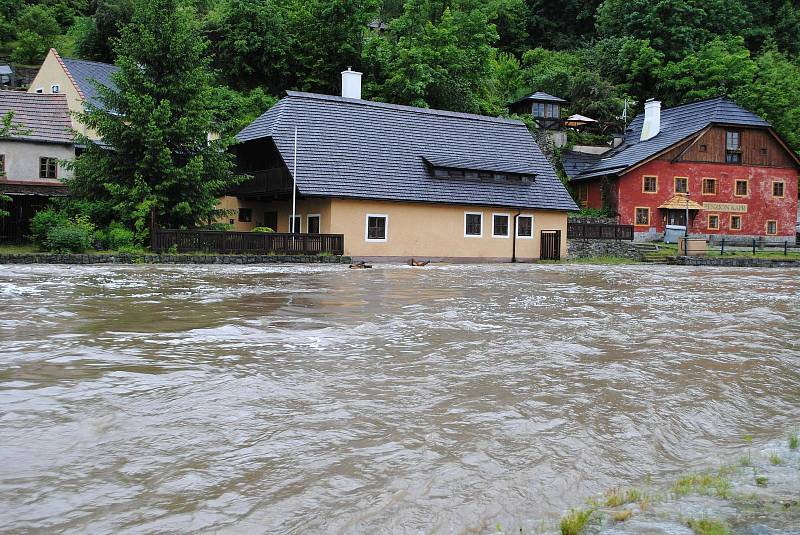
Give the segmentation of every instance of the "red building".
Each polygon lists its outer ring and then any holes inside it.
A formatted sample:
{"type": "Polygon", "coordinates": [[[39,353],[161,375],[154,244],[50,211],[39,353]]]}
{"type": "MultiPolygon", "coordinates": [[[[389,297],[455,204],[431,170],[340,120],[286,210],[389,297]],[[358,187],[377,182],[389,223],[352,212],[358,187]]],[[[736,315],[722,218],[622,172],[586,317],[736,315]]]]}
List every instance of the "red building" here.
{"type": "Polygon", "coordinates": [[[794,240],[798,206],[798,174],[800,159],[782,140],[769,123],[723,97],[662,110],[658,101],[647,101],[644,114],[637,116],[626,131],[624,143],[600,156],[573,152],[565,154],[564,165],[582,206],[600,209],[604,208],[616,213],[621,224],[634,224],[636,239],[662,239],[666,225],[686,226],[686,213],[689,208],[688,230],[691,235],[711,237],[715,235],[754,237],[767,241],[794,240]]]}

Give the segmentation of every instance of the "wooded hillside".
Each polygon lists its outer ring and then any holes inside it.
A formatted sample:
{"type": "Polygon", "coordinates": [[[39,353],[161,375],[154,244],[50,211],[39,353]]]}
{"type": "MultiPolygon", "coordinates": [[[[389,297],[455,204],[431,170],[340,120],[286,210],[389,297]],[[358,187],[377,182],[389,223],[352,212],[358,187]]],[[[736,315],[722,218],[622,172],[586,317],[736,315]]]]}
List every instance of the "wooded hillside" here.
{"type": "MultiPolygon", "coordinates": [[[[567,110],[610,121],[621,115],[625,98],[634,103],[634,112],[640,110],[645,98],[661,98],[666,106],[724,94],[770,121],[796,151],[800,144],[800,6],[787,0],[407,0],[187,0],[183,16],[196,18],[210,43],[206,50],[213,66],[219,119],[232,132],[270,106],[287,89],[337,94],[340,70],[349,66],[364,72],[364,97],[375,100],[494,115],[506,114],[505,103],[518,96],[538,89],[570,100],[567,110]]],[[[64,55],[107,62],[115,60],[114,41],[139,0],[0,0],[1,53],[24,65],[40,63],[49,47],[54,46],[64,55]]]]}

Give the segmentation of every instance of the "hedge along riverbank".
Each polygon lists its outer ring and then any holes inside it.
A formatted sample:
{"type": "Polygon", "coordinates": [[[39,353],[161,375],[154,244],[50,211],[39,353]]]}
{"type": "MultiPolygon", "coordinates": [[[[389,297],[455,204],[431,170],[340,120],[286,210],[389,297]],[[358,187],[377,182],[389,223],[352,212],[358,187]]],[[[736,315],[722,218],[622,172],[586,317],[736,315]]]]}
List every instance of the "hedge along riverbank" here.
{"type": "Polygon", "coordinates": [[[348,256],[283,255],[229,255],[143,254],[66,254],[44,253],[18,253],[16,254],[0,254],[0,264],[227,264],[234,265],[288,263],[306,264],[310,263],[331,264],[350,264],[353,260],[348,256]]]}

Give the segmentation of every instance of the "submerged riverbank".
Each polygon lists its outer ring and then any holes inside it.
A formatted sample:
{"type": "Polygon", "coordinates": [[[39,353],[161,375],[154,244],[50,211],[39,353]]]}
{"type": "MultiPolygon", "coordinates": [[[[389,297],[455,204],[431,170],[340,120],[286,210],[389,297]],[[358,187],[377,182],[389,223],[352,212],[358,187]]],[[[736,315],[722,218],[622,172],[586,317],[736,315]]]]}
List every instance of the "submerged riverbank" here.
{"type": "MultiPolygon", "coordinates": [[[[800,279],[782,270],[669,266],[507,265],[376,266],[369,270],[348,270],[336,265],[191,266],[9,265],[0,270],[0,478],[0,531],[130,533],[163,531],[241,533],[493,533],[498,525],[512,533],[557,530],[563,513],[615,488],[660,489],[686,474],[731,463],[745,451],[742,436],[753,435],[753,456],[798,424],[800,372],[800,279]]],[[[608,524],[602,529],[626,529],[647,516],[633,514],[629,524],[608,524]]]]}
{"type": "MultiPolygon", "coordinates": [[[[800,443],[797,431],[791,431],[785,439],[759,445],[752,444],[752,437],[745,437],[740,456],[726,464],[679,476],[669,483],[656,483],[650,479],[637,486],[618,487],[609,489],[602,495],[591,498],[583,506],[571,509],[559,522],[558,531],[563,535],[593,534],[608,535],[646,534],[655,535],[731,535],[735,534],[794,535],[800,531],[800,443]]],[[[542,532],[555,532],[552,526],[542,532]]]]}

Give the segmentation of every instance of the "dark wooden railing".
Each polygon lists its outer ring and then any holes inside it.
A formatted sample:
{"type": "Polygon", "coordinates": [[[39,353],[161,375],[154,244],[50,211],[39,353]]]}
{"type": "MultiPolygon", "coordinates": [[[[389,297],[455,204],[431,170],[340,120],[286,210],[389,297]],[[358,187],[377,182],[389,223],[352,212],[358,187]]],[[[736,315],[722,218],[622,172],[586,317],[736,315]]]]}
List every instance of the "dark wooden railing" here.
{"type": "Polygon", "coordinates": [[[568,223],[567,234],[567,239],[589,239],[612,240],[634,240],[634,227],[630,225],[601,224],[597,223],[568,223]]]}
{"type": "Polygon", "coordinates": [[[217,231],[156,229],[151,232],[151,247],[154,252],[165,252],[175,247],[179,253],[192,252],[274,254],[327,254],[340,255],[344,254],[344,236],[340,234],[303,234],[217,231]]]}
{"type": "Polygon", "coordinates": [[[291,193],[292,189],[292,177],[287,168],[277,168],[257,171],[251,171],[244,173],[251,176],[252,178],[234,187],[230,192],[235,195],[259,195],[285,193],[291,193]]]}

